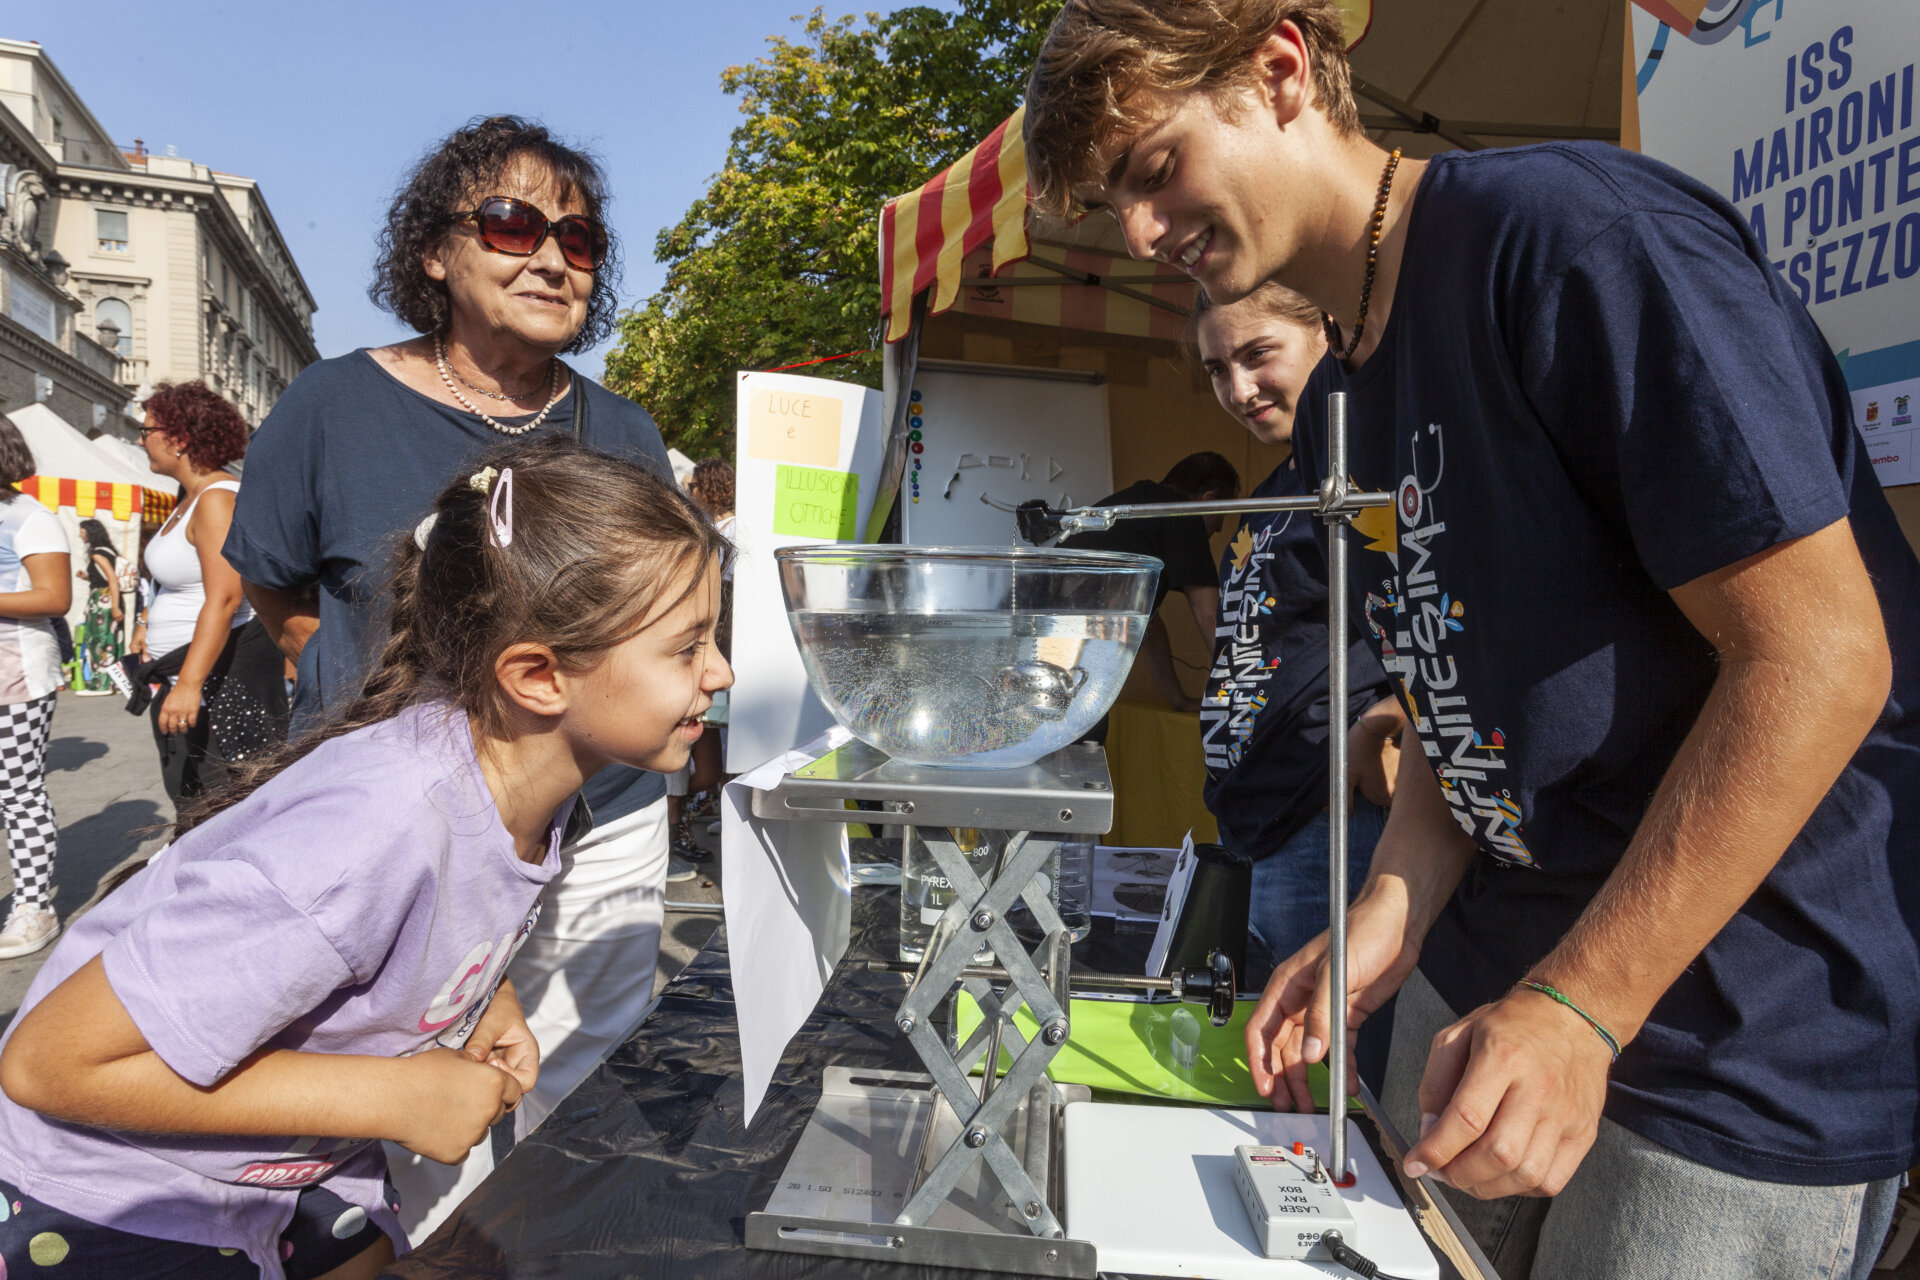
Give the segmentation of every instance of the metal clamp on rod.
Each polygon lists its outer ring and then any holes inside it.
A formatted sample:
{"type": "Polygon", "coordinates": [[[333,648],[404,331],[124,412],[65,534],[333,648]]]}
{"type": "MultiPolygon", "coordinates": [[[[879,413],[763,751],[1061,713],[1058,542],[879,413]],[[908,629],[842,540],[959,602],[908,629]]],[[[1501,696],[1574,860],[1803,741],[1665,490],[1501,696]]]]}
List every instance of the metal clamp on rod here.
{"type": "Polygon", "coordinates": [[[1019,535],[1034,546],[1047,546],[1078,534],[1108,530],[1120,520],[1162,518],[1192,515],[1239,515],[1285,511],[1313,512],[1324,516],[1392,505],[1391,493],[1361,493],[1349,489],[1343,475],[1336,484],[1331,474],[1318,495],[1083,507],[1070,510],[1051,508],[1042,500],[1030,500],[1013,509],[1019,535]]]}

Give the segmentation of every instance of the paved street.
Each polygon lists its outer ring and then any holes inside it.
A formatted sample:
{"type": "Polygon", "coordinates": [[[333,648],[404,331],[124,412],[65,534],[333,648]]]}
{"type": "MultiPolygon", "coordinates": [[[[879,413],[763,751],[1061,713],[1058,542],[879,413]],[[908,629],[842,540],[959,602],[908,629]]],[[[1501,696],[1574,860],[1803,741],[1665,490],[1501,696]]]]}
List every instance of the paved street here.
{"type": "MultiPolygon", "coordinates": [[[[94,900],[102,884],[121,866],[151,854],[165,843],[164,833],[152,829],[172,820],[173,812],[161,783],[158,762],[147,718],[129,716],[118,697],[84,697],[62,692],[57,705],[47,760],[47,785],[60,828],[60,847],[55,867],[56,909],[63,923],[94,900]]],[[[671,911],[663,937],[657,989],[703,945],[720,919],[717,914],[671,911]]],[[[0,962],[0,1031],[8,1024],[50,948],[31,956],[0,962]]],[[[698,838],[716,854],[704,868],[715,869],[699,879],[667,886],[669,902],[718,903],[718,838],[705,836],[704,821],[694,824],[698,838]]],[[[0,893],[11,893],[11,869],[0,859],[0,893]]]]}

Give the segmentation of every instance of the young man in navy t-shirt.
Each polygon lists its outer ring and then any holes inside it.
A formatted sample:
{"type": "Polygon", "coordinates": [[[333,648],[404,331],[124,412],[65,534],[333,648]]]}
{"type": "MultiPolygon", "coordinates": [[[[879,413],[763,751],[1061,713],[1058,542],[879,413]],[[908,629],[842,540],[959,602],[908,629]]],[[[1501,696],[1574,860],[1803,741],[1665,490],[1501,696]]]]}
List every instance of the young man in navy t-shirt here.
{"type": "MultiPolygon", "coordinates": [[[[1331,0],[1069,0],[1036,65],[1026,116],[1029,173],[1044,208],[1111,210],[1135,255],[1183,267],[1222,303],[1276,278],[1329,312],[1334,352],[1308,386],[1297,440],[1309,484],[1325,473],[1324,395],[1349,395],[1351,480],[1397,501],[1356,521],[1352,605],[1395,682],[1423,751],[1405,750],[1392,815],[1351,918],[1349,977],[1357,1016],[1401,990],[1386,1106],[1418,1134],[1405,1165],[1471,1195],[1469,1221],[1504,1276],[1864,1276],[1883,1237],[1920,1113],[1920,575],[1851,426],[1845,382],[1819,333],[1729,204],[1678,171],[1608,146],[1561,145],[1395,161],[1364,137],[1352,101],[1339,14],[1331,0]]],[[[1281,1105],[1307,1105],[1303,1066],[1325,1053],[1324,938],[1280,966],[1248,1032],[1255,1081],[1281,1105]]]]}

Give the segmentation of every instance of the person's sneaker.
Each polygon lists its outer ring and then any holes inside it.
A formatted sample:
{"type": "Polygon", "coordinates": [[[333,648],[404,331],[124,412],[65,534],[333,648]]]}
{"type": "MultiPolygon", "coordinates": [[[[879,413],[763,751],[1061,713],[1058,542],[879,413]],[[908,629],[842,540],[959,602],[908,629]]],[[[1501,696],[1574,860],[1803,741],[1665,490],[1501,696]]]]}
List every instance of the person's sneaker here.
{"type": "Polygon", "coordinates": [[[708,861],[711,857],[711,853],[694,842],[684,824],[674,830],[670,843],[670,853],[690,862],[697,863],[708,861]]]}
{"type": "Polygon", "coordinates": [[[684,882],[696,878],[700,873],[697,867],[691,862],[671,852],[669,858],[669,868],[665,878],[668,883],[684,882]]]}
{"type": "Polygon", "coordinates": [[[715,836],[722,836],[724,824],[722,819],[716,819],[707,825],[706,831],[708,835],[715,836]]]}
{"type": "Polygon", "coordinates": [[[53,942],[60,932],[60,924],[52,909],[38,908],[16,908],[8,915],[4,929],[0,929],[0,959],[19,957],[39,951],[53,942]]]}

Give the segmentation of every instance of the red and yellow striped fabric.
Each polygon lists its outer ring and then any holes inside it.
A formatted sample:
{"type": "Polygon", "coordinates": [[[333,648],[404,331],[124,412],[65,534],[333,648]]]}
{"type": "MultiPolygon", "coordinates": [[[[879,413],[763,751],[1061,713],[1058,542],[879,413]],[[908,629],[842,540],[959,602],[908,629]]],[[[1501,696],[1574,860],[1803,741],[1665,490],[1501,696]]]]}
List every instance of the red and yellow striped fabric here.
{"type": "Polygon", "coordinates": [[[882,314],[888,318],[886,342],[896,342],[907,336],[914,295],[934,286],[930,312],[936,314],[950,308],[957,299],[965,255],[992,239],[990,272],[1027,255],[1027,178],[1022,130],[1024,107],[1020,108],[961,159],[920,188],[888,202],[883,211],[880,237],[882,314]]]}
{"type": "MultiPolygon", "coordinates": [[[[908,336],[914,296],[933,287],[927,314],[936,315],[954,307],[969,268],[990,276],[1028,256],[1027,189],[1022,106],[961,159],[915,191],[890,200],[883,209],[880,234],[881,312],[887,321],[885,341],[892,344],[908,336]],[[990,258],[982,264],[966,260],[991,239],[990,258]]],[[[1182,315],[1089,285],[1058,290],[1044,289],[981,291],[1000,294],[1010,308],[1045,313],[1015,317],[1068,327],[1155,337],[1176,336],[1182,315]]],[[[1339,0],[1350,50],[1364,40],[1371,23],[1373,0],[1339,0]]],[[[1112,258],[1076,251],[1073,268],[1125,283],[1112,258]]],[[[1150,287],[1153,295],[1188,307],[1192,289],[1186,285],[1150,287]]],[[[1707,0],[1635,0],[1646,7],[1665,5],[1696,9],[1707,0]]],[[[976,311],[970,298],[962,310],[976,311]]]]}
{"type": "Polygon", "coordinates": [[[143,510],[143,487],[129,484],[67,479],[35,475],[22,480],[16,487],[52,510],[67,506],[73,507],[80,518],[91,518],[103,507],[110,510],[114,519],[126,520],[137,510],[143,510]]]}
{"type": "MultiPolygon", "coordinates": [[[[1099,279],[1099,284],[1071,284],[1057,272],[1030,261],[1013,264],[993,282],[961,288],[953,309],[961,314],[1002,319],[1043,326],[1177,342],[1198,286],[1187,280],[1153,282],[1168,273],[1153,264],[1084,249],[1048,247],[1046,255],[1073,271],[1099,279]],[[1143,300],[1142,294],[1168,305],[1156,306],[1143,300]]],[[[966,256],[963,279],[987,275],[987,251],[983,247],[966,256]]]]}

